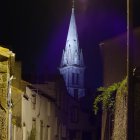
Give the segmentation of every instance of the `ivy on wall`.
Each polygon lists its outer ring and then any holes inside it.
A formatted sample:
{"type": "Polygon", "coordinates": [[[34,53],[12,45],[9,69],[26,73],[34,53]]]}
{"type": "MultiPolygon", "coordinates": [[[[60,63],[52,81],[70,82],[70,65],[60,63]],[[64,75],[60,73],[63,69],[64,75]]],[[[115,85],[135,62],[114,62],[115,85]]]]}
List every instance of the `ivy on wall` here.
{"type": "MultiPolygon", "coordinates": [[[[93,109],[95,114],[97,114],[97,113],[99,109],[100,104],[102,108],[102,110],[112,110],[110,111],[114,112],[115,104],[115,96],[116,90],[117,92],[119,88],[124,86],[125,87],[126,87],[125,84],[126,86],[127,80],[127,78],[126,78],[121,82],[115,83],[107,87],[101,87],[97,89],[97,91],[101,92],[95,99],[93,103],[93,109]]],[[[121,93],[123,92],[119,92],[117,93],[121,93]]],[[[127,88],[124,89],[127,90],[127,88]]]]}

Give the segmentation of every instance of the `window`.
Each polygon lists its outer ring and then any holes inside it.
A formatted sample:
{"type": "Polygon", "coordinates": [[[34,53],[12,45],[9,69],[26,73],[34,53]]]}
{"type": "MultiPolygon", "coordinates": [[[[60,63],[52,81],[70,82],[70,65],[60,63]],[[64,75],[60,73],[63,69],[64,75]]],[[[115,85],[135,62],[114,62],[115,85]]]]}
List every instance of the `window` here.
{"type": "Polygon", "coordinates": [[[75,76],[73,72],[72,74],[72,84],[76,83],[75,82],[75,77],[74,79],[75,76]]]}
{"type": "Polygon", "coordinates": [[[51,127],[47,125],[47,130],[46,134],[47,136],[46,135],[47,139],[45,140],[51,140],[51,127]]]}
{"type": "Polygon", "coordinates": [[[74,89],[74,98],[78,99],[78,89],[74,89]]]}
{"type": "Polygon", "coordinates": [[[32,120],[32,129],[30,135],[31,139],[34,140],[35,140],[36,134],[36,119],[34,117],[32,120]]]}
{"type": "Polygon", "coordinates": [[[35,109],[36,101],[36,94],[32,94],[32,100],[31,98],[32,102],[32,109],[35,109]]]}
{"type": "Polygon", "coordinates": [[[78,123],[78,117],[79,119],[78,112],[78,108],[76,107],[72,107],[71,110],[71,121],[74,123],[78,123]]]}
{"type": "Polygon", "coordinates": [[[36,119],[34,117],[32,120],[32,129],[36,129],[36,119]]]}
{"type": "Polygon", "coordinates": [[[43,140],[43,121],[41,119],[40,124],[40,140],[43,140]]]}
{"type": "Polygon", "coordinates": [[[76,77],[76,82],[74,83],[79,84],[79,74],[77,72],[76,77]]]}
{"type": "Polygon", "coordinates": [[[79,74],[77,73],[72,73],[72,84],[74,84],[78,85],[79,83],[79,74]]]}
{"type": "Polygon", "coordinates": [[[47,113],[49,117],[51,114],[51,102],[49,100],[47,103],[47,113]]]}
{"type": "Polygon", "coordinates": [[[62,125],[61,132],[62,133],[62,137],[65,138],[66,138],[66,127],[63,123],[62,125]]]}

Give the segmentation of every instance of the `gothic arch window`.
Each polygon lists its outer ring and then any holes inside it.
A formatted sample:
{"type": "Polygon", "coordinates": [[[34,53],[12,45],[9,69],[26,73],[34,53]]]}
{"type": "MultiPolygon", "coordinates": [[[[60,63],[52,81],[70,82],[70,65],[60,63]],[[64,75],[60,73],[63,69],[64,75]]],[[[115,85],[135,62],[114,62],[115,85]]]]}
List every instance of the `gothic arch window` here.
{"type": "Polygon", "coordinates": [[[79,74],[77,72],[76,77],[76,84],[79,84],[79,74]]]}
{"type": "Polygon", "coordinates": [[[76,83],[74,82],[75,80],[75,73],[72,73],[72,84],[76,83]]]}
{"type": "Polygon", "coordinates": [[[79,73],[72,73],[72,84],[73,84],[76,85],[74,84],[78,85],[79,83],[79,73]]]}
{"type": "Polygon", "coordinates": [[[74,98],[77,99],[78,99],[78,89],[74,89],[74,98]]]}

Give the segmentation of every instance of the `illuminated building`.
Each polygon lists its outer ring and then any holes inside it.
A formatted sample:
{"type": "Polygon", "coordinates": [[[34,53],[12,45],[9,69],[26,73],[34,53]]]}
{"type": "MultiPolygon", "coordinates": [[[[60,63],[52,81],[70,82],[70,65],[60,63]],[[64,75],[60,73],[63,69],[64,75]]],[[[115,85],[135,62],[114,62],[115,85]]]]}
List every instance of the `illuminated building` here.
{"type": "Polygon", "coordinates": [[[62,74],[65,81],[66,86],[69,94],[74,97],[77,98],[83,97],[85,95],[84,82],[84,73],[85,67],[83,59],[83,55],[82,51],[79,47],[78,37],[76,25],[74,10],[74,6],[73,5],[72,11],[69,28],[67,37],[65,49],[63,51],[62,58],[59,70],[60,70],[61,75],[62,74]]]}

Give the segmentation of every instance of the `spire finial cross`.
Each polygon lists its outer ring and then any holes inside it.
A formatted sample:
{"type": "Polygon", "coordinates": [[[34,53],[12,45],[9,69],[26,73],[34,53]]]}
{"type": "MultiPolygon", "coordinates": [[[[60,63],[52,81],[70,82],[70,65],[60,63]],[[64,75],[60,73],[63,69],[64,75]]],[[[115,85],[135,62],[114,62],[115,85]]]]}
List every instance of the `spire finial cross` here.
{"type": "Polygon", "coordinates": [[[75,0],[72,0],[72,8],[76,7],[75,6],[75,0]]]}

